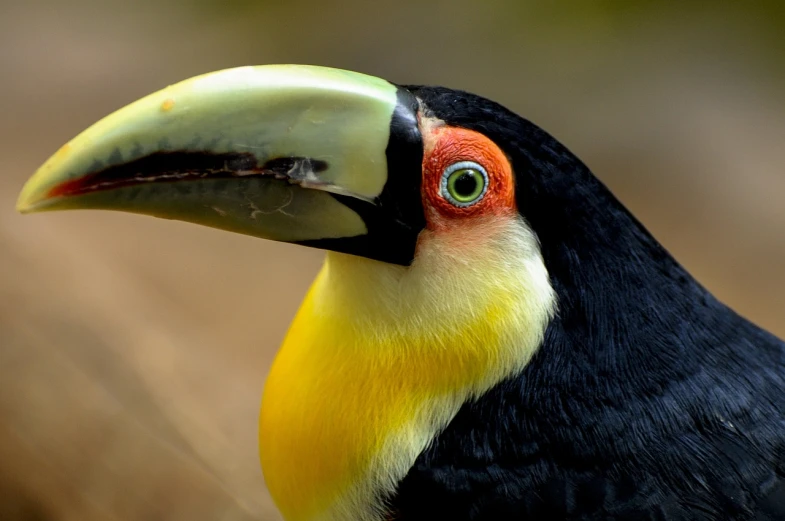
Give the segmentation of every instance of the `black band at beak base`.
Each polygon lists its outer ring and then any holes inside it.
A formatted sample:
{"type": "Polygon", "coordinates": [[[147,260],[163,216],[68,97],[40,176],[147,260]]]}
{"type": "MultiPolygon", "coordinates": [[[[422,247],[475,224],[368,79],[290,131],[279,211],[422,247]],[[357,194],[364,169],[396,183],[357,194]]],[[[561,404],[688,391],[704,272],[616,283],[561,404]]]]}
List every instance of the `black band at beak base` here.
{"type": "Polygon", "coordinates": [[[386,151],[388,178],[383,190],[372,205],[362,200],[338,194],[332,194],[337,200],[357,213],[364,221],[369,232],[365,235],[345,238],[311,240],[297,243],[302,245],[357,255],[385,262],[408,266],[413,261],[419,234],[425,226],[425,218],[421,198],[423,143],[418,121],[419,102],[408,90],[399,87],[397,91],[397,102],[390,124],[390,137],[386,151]]]}

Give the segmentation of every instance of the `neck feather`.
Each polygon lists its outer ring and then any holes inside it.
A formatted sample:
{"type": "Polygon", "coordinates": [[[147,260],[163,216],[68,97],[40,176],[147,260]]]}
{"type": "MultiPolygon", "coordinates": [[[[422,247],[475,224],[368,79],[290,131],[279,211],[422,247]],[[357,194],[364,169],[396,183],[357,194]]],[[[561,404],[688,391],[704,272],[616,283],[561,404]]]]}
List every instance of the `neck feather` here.
{"type": "Polygon", "coordinates": [[[260,438],[262,463],[269,489],[287,519],[380,519],[381,498],[389,495],[433,437],[446,426],[463,403],[524,368],[540,344],[556,303],[534,235],[519,218],[495,222],[478,222],[457,234],[422,233],[415,262],[408,268],[331,252],[302,306],[277,357],[267,381],[262,409],[260,438]]]}

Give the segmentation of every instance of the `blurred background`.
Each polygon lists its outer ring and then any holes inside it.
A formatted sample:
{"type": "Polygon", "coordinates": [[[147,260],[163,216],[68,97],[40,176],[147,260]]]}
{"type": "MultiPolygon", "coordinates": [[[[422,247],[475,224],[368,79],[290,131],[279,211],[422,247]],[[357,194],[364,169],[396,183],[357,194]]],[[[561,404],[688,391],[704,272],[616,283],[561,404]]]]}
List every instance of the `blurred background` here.
{"type": "Polygon", "coordinates": [[[203,72],[246,64],[295,63],[329,65],[377,75],[398,83],[438,84],[469,90],[501,102],[550,131],[577,153],[698,279],[738,311],[781,336],[785,335],[785,3],[778,0],[739,3],[644,1],[549,2],[544,0],[360,1],[273,0],[243,1],[0,0],[0,469],[0,520],[279,520],[265,490],[257,455],[257,416],[261,390],[274,353],[324,254],[181,223],[105,211],[16,216],[13,205],[24,180],[55,150],[91,123],[129,102],[172,83],[203,72]]]}

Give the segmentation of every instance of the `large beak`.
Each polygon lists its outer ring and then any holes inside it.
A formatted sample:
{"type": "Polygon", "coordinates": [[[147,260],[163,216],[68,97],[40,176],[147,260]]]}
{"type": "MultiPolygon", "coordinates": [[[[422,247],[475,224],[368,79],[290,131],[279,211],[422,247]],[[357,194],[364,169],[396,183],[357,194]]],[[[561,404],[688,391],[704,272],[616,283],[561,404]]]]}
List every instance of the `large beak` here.
{"type": "Polygon", "coordinates": [[[277,65],[230,69],[192,78],[140,99],[94,124],[60,149],[32,176],[21,192],[17,207],[22,213],[70,209],[100,209],[124,211],[186,221],[273,240],[299,243],[406,265],[413,259],[416,238],[424,224],[420,195],[422,143],[417,120],[418,101],[407,91],[383,80],[357,73],[314,66],[277,65]]]}

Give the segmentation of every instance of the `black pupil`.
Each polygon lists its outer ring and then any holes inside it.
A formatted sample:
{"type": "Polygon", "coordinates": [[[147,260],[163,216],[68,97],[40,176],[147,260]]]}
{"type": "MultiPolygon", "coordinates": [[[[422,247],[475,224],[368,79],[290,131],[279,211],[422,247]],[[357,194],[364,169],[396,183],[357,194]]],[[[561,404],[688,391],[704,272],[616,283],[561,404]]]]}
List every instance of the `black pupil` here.
{"type": "Polygon", "coordinates": [[[478,183],[476,176],[470,169],[460,174],[454,183],[454,190],[459,196],[466,197],[473,195],[477,189],[478,183]]]}

